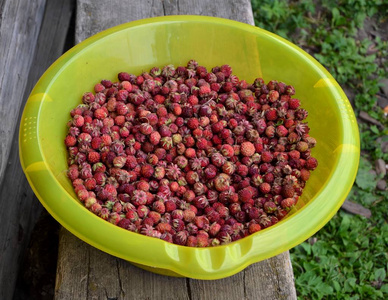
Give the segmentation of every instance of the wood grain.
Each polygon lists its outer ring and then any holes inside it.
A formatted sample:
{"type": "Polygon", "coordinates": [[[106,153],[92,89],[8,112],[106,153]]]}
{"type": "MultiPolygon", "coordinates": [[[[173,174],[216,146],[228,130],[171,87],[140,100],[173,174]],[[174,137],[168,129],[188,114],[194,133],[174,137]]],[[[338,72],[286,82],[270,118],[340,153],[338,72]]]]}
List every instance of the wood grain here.
{"type": "Polygon", "coordinates": [[[58,256],[58,262],[56,284],[56,299],[157,299],[221,300],[226,299],[296,299],[293,274],[288,251],[277,256],[250,266],[241,272],[225,279],[215,280],[199,280],[164,276],[152,273],[139,268],[126,261],[107,254],[89,245],[77,238],[62,227],[60,234],[60,244],[58,256]]]}
{"type": "MultiPolygon", "coordinates": [[[[56,290],[56,299],[176,299],[296,299],[292,268],[288,251],[268,260],[252,265],[236,275],[224,279],[208,281],[162,276],[139,269],[127,262],[104,253],[86,244],[73,236],[66,230],[61,231],[56,290]],[[83,267],[80,273],[75,269],[77,265],[87,265],[87,268],[83,267]]],[[[77,0],[76,35],[75,39],[77,43],[100,31],[119,24],[139,19],[164,15],[175,15],[182,14],[216,16],[236,20],[250,24],[254,24],[250,0],[225,1],[219,0],[167,0],[143,1],[139,0],[125,1],[114,0],[108,1],[77,0]]]]}
{"type": "Polygon", "coordinates": [[[6,0],[1,2],[0,7],[0,36],[1,40],[0,45],[0,146],[0,183],[3,181],[4,174],[11,148],[13,134],[17,125],[17,118],[22,102],[24,90],[26,86],[28,78],[28,74],[37,42],[38,35],[42,21],[44,10],[45,0],[33,0],[29,1],[15,0],[6,0]]]}
{"type": "Polygon", "coordinates": [[[219,17],[230,19],[254,25],[253,15],[250,0],[244,0],[233,1],[215,0],[211,1],[197,0],[137,0],[130,1],[112,0],[108,2],[104,1],[81,0],[77,0],[76,35],[75,41],[78,43],[91,36],[101,31],[123,23],[146,18],[167,15],[199,15],[219,17]]]}
{"type": "MultiPolygon", "coordinates": [[[[11,101],[1,98],[0,114],[5,112],[7,106],[13,101],[13,110],[9,112],[8,120],[12,117],[15,128],[11,128],[3,125],[4,117],[0,117],[0,131],[4,129],[7,133],[0,133],[0,139],[9,154],[8,159],[0,158],[0,162],[8,162],[4,166],[6,175],[1,182],[0,189],[0,218],[2,226],[0,228],[0,299],[12,299],[17,273],[22,261],[22,255],[27,246],[34,225],[43,208],[34,195],[26,179],[19,163],[18,140],[18,126],[22,112],[19,106],[23,105],[36,82],[53,61],[62,54],[65,39],[70,20],[73,4],[72,0],[61,1],[60,5],[54,0],[48,0],[45,7],[43,5],[44,16],[41,20],[42,24],[32,24],[33,20],[39,21],[36,15],[42,14],[40,5],[37,1],[24,1],[24,8],[18,1],[14,1],[15,9],[25,10],[22,17],[16,10],[12,14],[18,13],[18,18],[11,21],[16,24],[7,26],[21,29],[19,40],[21,49],[13,49],[15,55],[25,55],[25,58],[17,58],[17,63],[13,57],[8,58],[15,63],[13,72],[9,74],[0,67],[2,80],[10,84],[10,89],[16,88],[18,89],[11,101]],[[23,36],[33,34],[40,28],[40,34],[35,44],[30,40],[29,49],[22,49],[28,45],[23,36]],[[19,78],[21,86],[15,86],[9,81],[15,73],[19,78]],[[27,62],[27,56],[32,62],[29,72],[27,62]],[[39,28],[31,29],[25,29],[26,25],[39,28]],[[28,6],[33,2],[35,6],[28,6]]],[[[10,22],[9,16],[4,16],[7,11],[3,10],[2,27],[6,19],[10,22]]],[[[1,88],[0,94],[8,93],[6,83],[1,88]]],[[[3,36],[1,36],[0,48],[3,48],[3,36]]],[[[3,63],[4,56],[0,55],[0,63],[3,63]]],[[[10,33],[6,31],[5,38],[10,33]]],[[[12,9],[7,8],[8,13],[12,9]]],[[[14,36],[19,35],[14,32],[14,36]]],[[[32,39],[31,35],[27,39],[32,39]]],[[[3,150],[2,155],[6,155],[3,150]]]]}

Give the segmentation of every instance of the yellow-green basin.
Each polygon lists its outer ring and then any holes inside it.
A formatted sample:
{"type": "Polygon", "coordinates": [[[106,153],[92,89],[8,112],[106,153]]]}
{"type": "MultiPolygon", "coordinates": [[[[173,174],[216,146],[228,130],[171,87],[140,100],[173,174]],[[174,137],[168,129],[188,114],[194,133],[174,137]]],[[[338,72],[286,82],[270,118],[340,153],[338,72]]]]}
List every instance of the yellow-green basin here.
{"type": "Polygon", "coordinates": [[[193,16],[170,16],[141,20],[121,25],[102,32],[77,45],[57,60],[43,75],[32,92],[25,107],[20,126],[20,158],[23,169],[32,188],[41,202],[54,218],[75,235],[93,246],[111,254],[160,273],[202,279],[217,279],[233,275],[253,263],[272,257],[301,243],[325,225],[341,206],[354,181],[359,161],[359,138],[356,120],[350,104],[343,91],[333,78],[316,60],[296,46],[271,33],[253,26],[220,18],[193,16]],[[117,73],[123,71],[138,74],[155,66],[161,67],[167,64],[185,65],[189,59],[196,59],[200,64],[210,68],[217,65],[230,64],[238,77],[251,82],[257,77],[263,77],[266,82],[273,79],[294,85],[303,107],[309,111],[308,123],[311,129],[310,133],[318,142],[312,153],[319,160],[319,166],[312,174],[297,205],[288,218],[269,228],[231,244],[210,248],[195,248],[179,246],[157,239],[130,232],[106,222],[87,210],[77,199],[70,181],[66,178],[67,155],[63,140],[67,132],[66,124],[70,117],[69,111],[80,103],[82,94],[93,89],[94,84],[102,79],[117,80],[117,73]]]}

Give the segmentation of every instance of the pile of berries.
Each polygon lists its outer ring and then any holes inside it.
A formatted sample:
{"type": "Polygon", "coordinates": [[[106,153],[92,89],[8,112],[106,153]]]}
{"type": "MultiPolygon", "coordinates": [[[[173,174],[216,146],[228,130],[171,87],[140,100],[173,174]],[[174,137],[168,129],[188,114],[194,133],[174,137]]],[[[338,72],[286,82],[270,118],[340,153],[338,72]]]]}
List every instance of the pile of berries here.
{"type": "Polygon", "coordinates": [[[275,224],[284,217],[297,202],[312,170],[317,167],[317,160],[310,155],[317,141],[309,135],[309,128],[305,120],[309,112],[300,107],[300,100],[292,96],[296,93],[293,86],[272,79],[266,85],[260,77],[250,84],[234,75],[229,64],[208,70],[191,59],[186,67],[169,65],[162,68],[155,67],[137,76],[124,72],[118,73],[118,81],[103,80],[94,86],[94,93],[86,92],[82,98],[83,103],[72,110],[65,142],[68,152],[68,175],[79,199],[89,210],[103,219],[128,230],[177,244],[195,247],[215,246],[237,240],[275,224]]]}

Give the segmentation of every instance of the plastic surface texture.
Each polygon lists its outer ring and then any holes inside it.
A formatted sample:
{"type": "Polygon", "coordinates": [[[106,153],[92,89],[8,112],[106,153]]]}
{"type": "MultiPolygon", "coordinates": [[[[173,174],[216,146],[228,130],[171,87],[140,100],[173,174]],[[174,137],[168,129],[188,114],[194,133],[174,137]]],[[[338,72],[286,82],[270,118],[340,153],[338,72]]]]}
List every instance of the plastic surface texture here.
{"type": "Polygon", "coordinates": [[[20,125],[20,156],[23,169],[33,190],[46,209],[66,228],[84,241],[106,252],[162,274],[183,276],[200,279],[218,279],[233,275],[253,263],[272,257],[293,247],[307,239],[327,223],[341,206],[351,188],[356,175],[359,159],[359,139],[357,123],[351,106],[343,91],[332,77],[316,60],[299,48],[278,36],[253,26],[220,18],[193,16],[170,16],[141,20],[121,25],[97,34],[74,47],[57,60],[43,75],[32,92],[26,104],[20,125]],[[185,65],[189,59],[196,59],[200,64],[210,68],[217,65],[230,64],[238,78],[251,82],[257,77],[262,77],[267,82],[273,79],[294,85],[297,97],[309,112],[307,120],[311,129],[310,133],[318,142],[312,153],[319,161],[318,168],[313,172],[297,205],[285,219],[273,226],[231,244],[210,248],[195,248],[179,246],[157,239],[130,232],[104,221],[87,210],[77,199],[70,181],[66,176],[67,164],[67,153],[63,142],[67,131],[66,123],[70,118],[70,110],[80,103],[84,92],[93,91],[94,84],[103,79],[117,80],[117,74],[122,71],[138,74],[155,66],[161,67],[167,64],[185,65]]]}

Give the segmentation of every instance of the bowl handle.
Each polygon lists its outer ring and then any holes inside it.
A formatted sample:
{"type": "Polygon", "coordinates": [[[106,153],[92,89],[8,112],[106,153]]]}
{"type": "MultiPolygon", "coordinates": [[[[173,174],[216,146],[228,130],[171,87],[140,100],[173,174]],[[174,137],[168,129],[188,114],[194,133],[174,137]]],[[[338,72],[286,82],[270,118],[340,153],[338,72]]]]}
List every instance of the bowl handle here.
{"type": "Polygon", "coordinates": [[[28,100],[26,104],[22,115],[19,132],[19,150],[20,162],[25,173],[28,170],[37,168],[42,169],[42,163],[44,166],[44,160],[40,150],[39,137],[38,125],[39,119],[39,112],[43,101],[46,95],[40,92],[39,94],[31,95],[28,100]]]}

